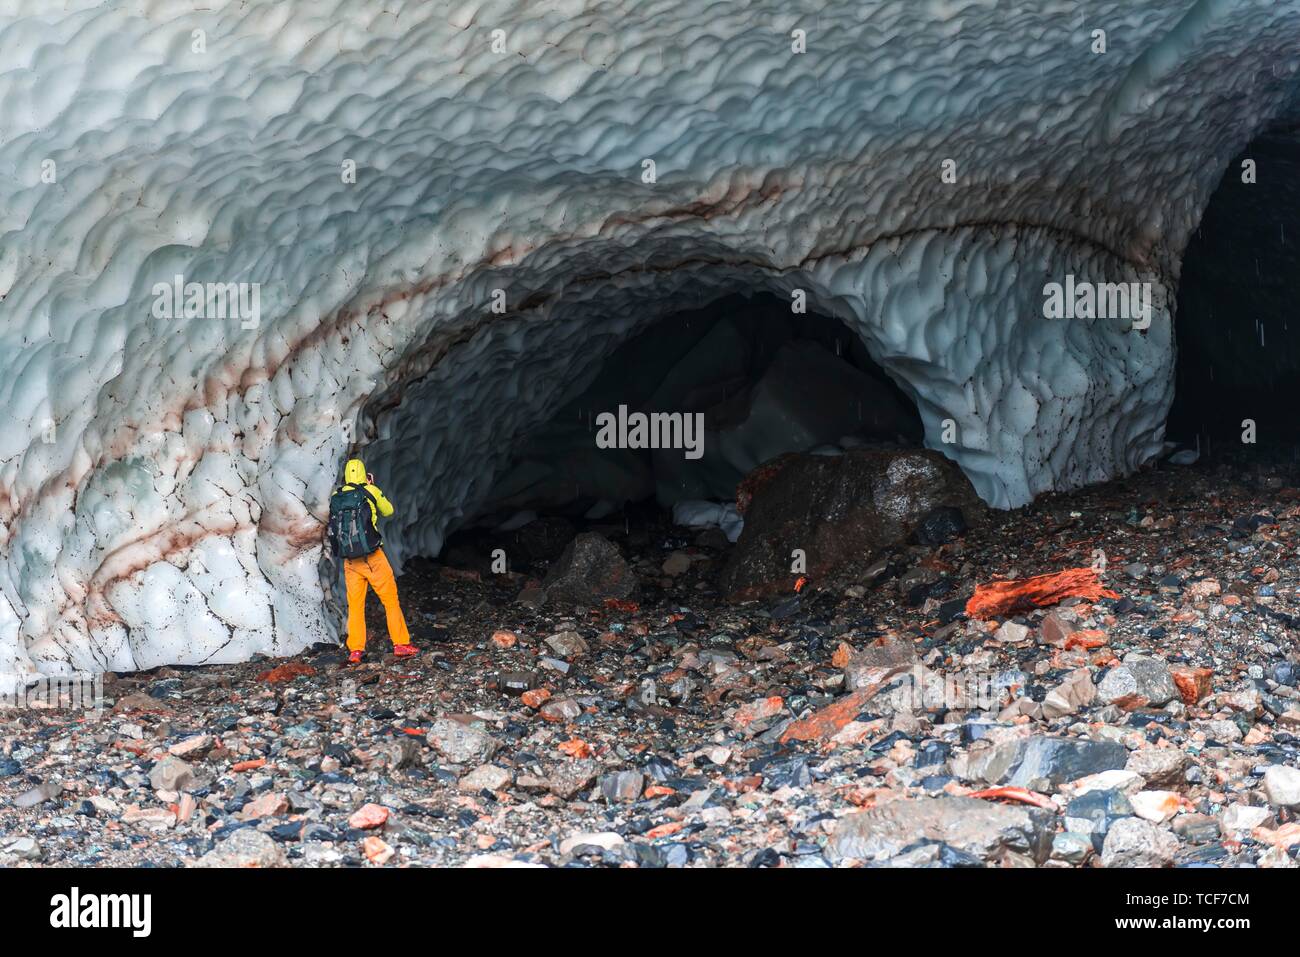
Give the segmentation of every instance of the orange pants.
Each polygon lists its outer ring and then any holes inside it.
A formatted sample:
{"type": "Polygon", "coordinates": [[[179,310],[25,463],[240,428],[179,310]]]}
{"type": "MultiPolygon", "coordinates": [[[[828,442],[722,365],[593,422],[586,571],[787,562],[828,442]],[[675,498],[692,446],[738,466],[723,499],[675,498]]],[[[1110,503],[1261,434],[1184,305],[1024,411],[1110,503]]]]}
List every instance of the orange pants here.
{"type": "Polygon", "coordinates": [[[383,550],[379,548],[368,557],[343,560],[348,607],[347,646],[351,651],[364,650],[366,641],[365,604],[368,587],[372,587],[380,599],[386,612],[388,634],[394,645],[410,644],[410,637],[399,603],[395,577],[383,550]]]}

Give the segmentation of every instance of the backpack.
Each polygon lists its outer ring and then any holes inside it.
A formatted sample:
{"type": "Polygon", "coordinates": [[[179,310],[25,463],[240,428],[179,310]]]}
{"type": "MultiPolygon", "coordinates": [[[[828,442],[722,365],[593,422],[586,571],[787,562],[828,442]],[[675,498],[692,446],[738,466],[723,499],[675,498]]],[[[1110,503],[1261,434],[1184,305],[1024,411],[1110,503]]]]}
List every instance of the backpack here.
{"type": "Polygon", "coordinates": [[[364,487],[344,484],[331,496],[328,526],[328,533],[338,555],[344,558],[361,558],[370,555],[380,547],[381,539],[375,524],[371,508],[374,498],[364,487]]]}

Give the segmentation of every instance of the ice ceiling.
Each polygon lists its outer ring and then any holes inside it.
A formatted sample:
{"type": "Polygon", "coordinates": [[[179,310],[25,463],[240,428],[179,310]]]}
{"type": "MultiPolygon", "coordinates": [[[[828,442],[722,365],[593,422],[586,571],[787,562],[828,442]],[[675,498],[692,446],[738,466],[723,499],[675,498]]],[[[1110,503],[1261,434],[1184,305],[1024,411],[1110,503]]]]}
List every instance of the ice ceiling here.
{"type": "Polygon", "coordinates": [[[682,306],[736,293],[807,294],[810,308],[844,321],[919,408],[929,444],[956,458],[987,500],[1002,507],[1130,470],[1158,450],[1172,389],[1171,301],[1184,248],[1227,161],[1287,106],[1300,52],[1300,3],[1263,0],[882,0],[873,4],[655,0],[430,3],[425,0],[208,0],[204,3],[2,0],[0,29],[0,672],[123,669],[289,653],[334,632],[321,600],[320,540],[328,493],[348,452],[364,453],[400,512],[388,536],[393,556],[431,550],[488,489],[518,432],[547,418],[619,343],[682,306]],[[1150,328],[1042,317],[1042,284],[1064,278],[1155,283],[1157,307],[1150,328]],[[258,284],[259,320],[167,317],[155,285],[185,282],[258,284]],[[955,442],[941,443],[944,419],[956,425],[955,442]]]}

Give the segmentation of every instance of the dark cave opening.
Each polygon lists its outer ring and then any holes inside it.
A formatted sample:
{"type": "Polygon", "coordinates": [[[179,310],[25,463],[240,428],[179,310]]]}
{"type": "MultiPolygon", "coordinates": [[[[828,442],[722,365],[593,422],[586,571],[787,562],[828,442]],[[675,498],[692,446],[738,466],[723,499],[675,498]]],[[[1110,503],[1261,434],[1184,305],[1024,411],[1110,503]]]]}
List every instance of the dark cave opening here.
{"type": "Polygon", "coordinates": [[[854,447],[920,447],[925,432],[916,406],[872,358],[862,340],[838,319],[813,312],[793,313],[789,299],[763,294],[726,296],[701,306],[671,314],[621,345],[606,358],[594,382],[568,398],[549,421],[518,438],[509,465],[498,475],[478,514],[447,541],[442,560],[482,566],[494,541],[519,541],[516,530],[541,518],[567,530],[580,523],[650,520],[726,511],[734,503],[737,484],[751,469],[788,451],[833,455],[854,447]],[[672,442],[669,448],[637,448],[634,429],[602,431],[634,420],[644,414],[649,438],[657,434],[652,416],[679,416],[684,429],[661,434],[696,442],[672,442]],[[612,433],[622,441],[612,447],[601,439],[612,433]]]}
{"type": "Polygon", "coordinates": [[[1168,422],[1167,438],[1205,454],[1234,456],[1262,451],[1296,457],[1300,449],[1300,329],[1294,305],[1300,298],[1300,97],[1285,118],[1264,131],[1230,162],[1186,251],[1178,294],[1175,328],[1177,355],[1175,397],[1168,422]]]}

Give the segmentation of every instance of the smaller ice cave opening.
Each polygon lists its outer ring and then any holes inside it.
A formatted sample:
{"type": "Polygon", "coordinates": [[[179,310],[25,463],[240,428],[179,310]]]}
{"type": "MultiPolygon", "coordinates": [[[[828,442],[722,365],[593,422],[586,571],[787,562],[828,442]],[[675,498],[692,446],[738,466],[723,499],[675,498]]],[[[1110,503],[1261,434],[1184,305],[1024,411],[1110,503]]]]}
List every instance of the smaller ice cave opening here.
{"type": "Polygon", "coordinates": [[[1300,96],[1285,115],[1255,138],[1228,165],[1184,254],[1176,315],[1176,388],[1166,432],[1167,438],[1207,455],[1265,454],[1293,458],[1300,456],[1300,320],[1294,305],[1300,298],[1300,96]]]}
{"type": "Polygon", "coordinates": [[[924,431],[916,406],[873,359],[861,339],[840,320],[814,312],[793,313],[788,297],[730,294],[702,306],[669,314],[611,351],[590,383],[566,396],[552,417],[516,436],[506,465],[497,472],[486,494],[449,537],[440,555],[451,564],[485,565],[492,542],[534,520],[563,520],[562,526],[612,520],[708,523],[715,519],[735,538],[739,521],[733,508],[738,484],[754,467],[790,451],[834,455],[855,447],[921,447],[924,431]]]}

